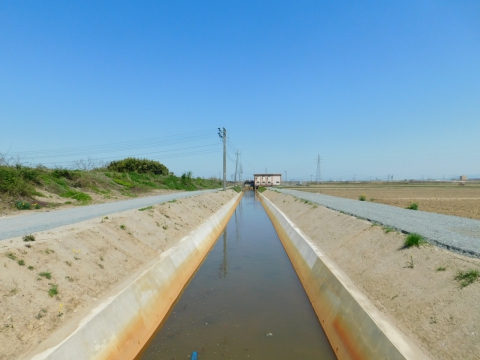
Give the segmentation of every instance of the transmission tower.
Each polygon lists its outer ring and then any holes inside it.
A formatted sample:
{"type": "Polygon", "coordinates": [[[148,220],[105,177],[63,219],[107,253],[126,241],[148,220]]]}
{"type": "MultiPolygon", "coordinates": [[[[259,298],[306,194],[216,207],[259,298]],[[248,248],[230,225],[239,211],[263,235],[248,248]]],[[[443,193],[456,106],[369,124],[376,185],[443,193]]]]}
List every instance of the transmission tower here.
{"type": "Polygon", "coordinates": [[[317,162],[316,179],[316,180],[317,185],[320,181],[321,183],[321,159],[320,155],[318,155],[317,162]]]}

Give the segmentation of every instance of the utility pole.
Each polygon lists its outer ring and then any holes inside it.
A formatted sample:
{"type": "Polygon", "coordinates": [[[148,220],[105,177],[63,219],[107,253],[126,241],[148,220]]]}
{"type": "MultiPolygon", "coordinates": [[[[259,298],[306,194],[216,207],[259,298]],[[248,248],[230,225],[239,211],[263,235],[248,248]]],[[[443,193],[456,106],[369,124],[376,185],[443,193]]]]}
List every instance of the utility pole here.
{"type": "Polygon", "coordinates": [[[321,183],[321,158],[319,154],[317,160],[317,166],[316,179],[317,185],[320,181],[321,183]]]}
{"type": "Polygon", "coordinates": [[[238,167],[238,162],[239,152],[237,149],[236,158],[236,164],[235,171],[234,186],[236,186],[237,175],[238,167]]]}
{"type": "Polygon", "coordinates": [[[218,128],[218,133],[219,137],[223,140],[223,190],[226,191],[226,146],[227,132],[225,128],[223,126],[222,130],[221,128],[218,128]]]}

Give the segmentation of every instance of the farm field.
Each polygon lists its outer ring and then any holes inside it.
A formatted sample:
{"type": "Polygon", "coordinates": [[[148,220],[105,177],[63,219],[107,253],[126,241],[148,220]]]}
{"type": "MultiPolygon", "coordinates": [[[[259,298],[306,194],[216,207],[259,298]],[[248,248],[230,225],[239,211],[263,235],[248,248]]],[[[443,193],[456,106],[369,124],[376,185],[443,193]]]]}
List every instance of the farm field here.
{"type": "Polygon", "coordinates": [[[317,185],[301,186],[291,187],[299,190],[352,199],[358,199],[361,195],[365,196],[366,201],[370,201],[405,208],[414,203],[418,203],[418,210],[443,214],[463,217],[480,220],[480,182],[468,182],[463,186],[459,186],[458,183],[448,182],[441,182],[437,183],[431,182],[408,183],[402,182],[376,182],[372,183],[325,183],[317,185]]]}

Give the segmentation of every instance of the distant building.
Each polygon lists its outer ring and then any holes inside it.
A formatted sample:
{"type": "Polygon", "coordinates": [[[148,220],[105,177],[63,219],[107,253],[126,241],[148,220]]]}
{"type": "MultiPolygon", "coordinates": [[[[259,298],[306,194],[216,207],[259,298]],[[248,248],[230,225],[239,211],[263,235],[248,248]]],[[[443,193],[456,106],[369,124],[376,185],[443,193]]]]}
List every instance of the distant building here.
{"type": "Polygon", "coordinates": [[[279,186],[281,183],[282,174],[254,174],[254,182],[256,187],[262,186],[266,187],[271,186],[279,186]]]}
{"type": "Polygon", "coordinates": [[[459,177],[460,181],[467,181],[468,179],[469,178],[465,175],[462,175],[459,177]]]}

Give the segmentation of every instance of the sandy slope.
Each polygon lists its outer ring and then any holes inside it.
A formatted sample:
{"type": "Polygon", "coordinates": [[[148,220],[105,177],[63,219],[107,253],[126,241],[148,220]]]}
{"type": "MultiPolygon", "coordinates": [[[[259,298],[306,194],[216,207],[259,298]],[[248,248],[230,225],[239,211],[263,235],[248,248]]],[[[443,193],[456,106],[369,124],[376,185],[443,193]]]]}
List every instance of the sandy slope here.
{"type": "Polygon", "coordinates": [[[33,350],[53,332],[84,315],[102,297],[144,265],[175,244],[183,237],[198,226],[236,194],[231,190],[225,192],[216,192],[161,204],[143,211],[133,210],[111,215],[106,218],[98,218],[36,234],[36,241],[27,243],[18,238],[2,241],[0,249],[0,310],[0,359],[17,359],[33,350]],[[58,294],[49,297],[49,289],[57,284],[58,294]],[[39,273],[50,273],[50,280],[39,273]],[[19,264],[20,259],[24,261],[24,265],[19,264]]]}
{"type": "Polygon", "coordinates": [[[263,193],[312,239],[354,282],[361,291],[406,334],[434,359],[480,359],[480,281],[461,289],[454,277],[459,270],[480,269],[480,260],[461,256],[430,245],[417,248],[401,249],[405,236],[396,232],[385,233],[383,229],[366,221],[321,207],[302,202],[292,196],[269,191],[263,193]],[[436,271],[440,267],[445,267],[446,271],[436,271]]]}

